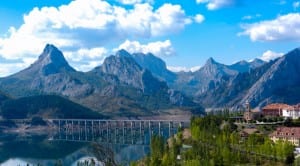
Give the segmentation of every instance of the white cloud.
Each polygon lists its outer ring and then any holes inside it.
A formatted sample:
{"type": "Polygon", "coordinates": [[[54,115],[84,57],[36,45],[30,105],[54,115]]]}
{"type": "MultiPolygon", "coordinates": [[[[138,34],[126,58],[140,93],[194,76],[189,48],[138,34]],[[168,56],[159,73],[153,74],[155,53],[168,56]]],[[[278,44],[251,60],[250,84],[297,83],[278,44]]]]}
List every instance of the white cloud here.
{"type": "Polygon", "coordinates": [[[128,51],[130,53],[137,53],[141,52],[146,54],[147,53],[152,53],[156,56],[160,57],[169,56],[175,55],[175,51],[173,47],[172,48],[172,43],[168,40],[163,41],[151,42],[147,44],[142,44],[137,41],[131,41],[127,40],[119,46],[115,51],[117,50],[124,49],[128,51]]]}
{"type": "Polygon", "coordinates": [[[261,17],[261,15],[259,14],[255,14],[257,15],[247,15],[242,17],[242,20],[250,20],[255,19],[261,17]]]}
{"type": "Polygon", "coordinates": [[[249,20],[253,19],[253,16],[249,15],[245,15],[247,16],[243,16],[242,19],[243,20],[249,20]]]}
{"type": "Polygon", "coordinates": [[[13,62],[7,62],[7,60],[5,59],[1,59],[0,66],[0,77],[2,77],[15,73],[21,69],[30,66],[36,59],[37,58],[33,58],[27,57],[21,60],[20,59],[12,61],[13,62]]]}
{"type": "Polygon", "coordinates": [[[118,0],[120,3],[128,5],[141,3],[143,1],[141,0],[118,0]]]}
{"type": "Polygon", "coordinates": [[[200,69],[202,67],[198,66],[195,66],[190,68],[179,66],[167,66],[167,69],[174,72],[183,72],[181,71],[186,72],[194,72],[200,69]]]}
{"type": "Polygon", "coordinates": [[[88,71],[102,64],[104,60],[108,55],[108,50],[102,47],[96,47],[98,48],[85,49],[81,49],[74,51],[68,51],[64,53],[65,56],[67,60],[70,64],[72,66],[77,70],[82,71],[88,71]]]}
{"type": "Polygon", "coordinates": [[[194,17],[195,22],[200,23],[202,23],[205,19],[205,17],[203,16],[204,15],[198,14],[194,17]]]}
{"type": "Polygon", "coordinates": [[[118,0],[118,2],[119,2],[126,5],[132,5],[142,3],[150,3],[150,4],[154,3],[153,0],[118,0]]]}
{"type": "Polygon", "coordinates": [[[195,67],[191,67],[190,70],[192,72],[194,72],[200,69],[202,67],[200,66],[193,66],[195,67]]]}
{"type": "Polygon", "coordinates": [[[300,1],[295,1],[297,2],[293,2],[293,6],[295,10],[296,9],[300,7],[300,1]]]}
{"type": "Polygon", "coordinates": [[[279,53],[271,51],[272,50],[268,50],[264,52],[261,57],[258,57],[261,59],[268,62],[269,61],[280,57],[284,55],[283,53],[279,53]]]}
{"type": "MultiPolygon", "coordinates": [[[[119,41],[123,41],[128,38],[135,40],[160,36],[164,36],[176,33],[181,31],[189,24],[194,22],[194,16],[187,16],[180,5],[164,4],[155,8],[148,3],[140,4],[134,4],[131,8],[127,8],[110,4],[109,1],[99,0],[73,0],[69,4],[56,7],[49,7],[35,8],[23,16],[23,24],[19,27],[12,27],[8,30],[8,34],[4,37],[0,37],[0,58],[12,60],[37,57],[47,43],[51,43],[55,45],[63,51],[77,52],[80,48],[85,49],[96,48],[100,46],[109,45],[119,41]]],[[[76,63],[77,55],[68,57],[71,60],[76,63]]],[[[94,52],[87,51],[87,54],[94,52]]]]}
{"type": "Polygon", "coordinates": [[[236,4],[237,3],[236,1],[238,0],[196,0],[196,2],[200,4],[200,3],[204,3],[208,5],[205,6],[209,9],[207,10],[216,10],[224,7],[228,7],[236,4]]]}
{"type": "Polygon", "coordinates": [[[74,61],[81,61],[85,59],[96,59],[101,58],[105,56],[106,56],[108,51],[104,48],[102,47],[98,47],[100,48],[84,49],[80,49],[76,51],[71,52],[67,52],[65,53],[65,57],[73,60],[74,61]]]}
{"type": "Polygon", "coordinates": [[[286,15],[278,16],[277,18],[273,20],[263,21],[256,23],[252,24],[242,25],[242,27],[245,31],[237,35],[248,35],[252,41],[285,41],[283,40],[299,41],[300,39],[300,14],[298,13],[292,13],[286,15]]]}
{"type": "Polygon", "coordinates": [[[173,72],[183,72],[181,71],[185,72],[189,72],[190,71],[187,67],[177,66],[167,66],[167,69],[173,72]]]}

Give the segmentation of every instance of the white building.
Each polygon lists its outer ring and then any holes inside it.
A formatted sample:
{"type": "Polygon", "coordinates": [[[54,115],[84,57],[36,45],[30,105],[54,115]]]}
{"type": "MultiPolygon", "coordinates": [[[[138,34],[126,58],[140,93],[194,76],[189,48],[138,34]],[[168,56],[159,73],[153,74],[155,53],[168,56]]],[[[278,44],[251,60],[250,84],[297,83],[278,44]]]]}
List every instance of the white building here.
{"type": "Polygon", "coordinates": [[[298,104],[299,105],[289,106],[282,109],[282,116],[286,118],[289,118],[296,119],[300,118],[300,105],[298,104]]]}

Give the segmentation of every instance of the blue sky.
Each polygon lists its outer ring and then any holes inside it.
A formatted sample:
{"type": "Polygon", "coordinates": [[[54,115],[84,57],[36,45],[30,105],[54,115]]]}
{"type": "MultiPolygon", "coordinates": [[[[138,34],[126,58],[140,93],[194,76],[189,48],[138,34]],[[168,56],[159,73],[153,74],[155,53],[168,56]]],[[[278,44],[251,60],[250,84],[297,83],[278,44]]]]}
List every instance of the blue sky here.
{"type": "Polygon", "coordinates": [[[151,52],[165,60],[169,68],[173,70],[194,70],[205,63],[208,58],[212,57],[221,63],[230,64],[240,60],[250,60],[256,58],[267,60],[275,58],[299,46],[300,36],[300,1],[278,0],[175,0],[111,0],[107,1],[97,0],[43,0],[1,0],[0,5],[0,76],[6,76],[23,69],[36,60],[46,43],[52,43],[64,52],[66,58],[72,66],[81,71],[87,71],[101,64],[106,57],[112,54],[117,50],[123,48],[131,52],[151,52]]]}

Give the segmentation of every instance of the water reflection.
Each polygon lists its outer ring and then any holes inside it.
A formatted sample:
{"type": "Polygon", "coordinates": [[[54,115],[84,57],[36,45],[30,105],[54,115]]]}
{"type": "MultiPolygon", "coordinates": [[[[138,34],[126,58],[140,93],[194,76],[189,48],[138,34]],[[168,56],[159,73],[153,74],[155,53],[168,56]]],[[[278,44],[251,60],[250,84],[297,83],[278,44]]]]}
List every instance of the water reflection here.
{"type": "Polygon", "coordinates": [[[130,161],[138,159],[146,155],[149,151],[149,146],[145,145],[131,145],[113,144],[109,144],[98,142],[86,142],[55,140],[49,140],[47,136],[29,136],[24,138],[19,136],[14,135],[6,136],[6,140],[1,139],[0,152],[0,166],[5,165],[4,166],[33,164],[35,165],[40,164],[46,166],[52,166],[60,162],[63,165],[77,165],[78,162],[87,159],[93,158],[97,161],[100,161],[104,163],[111,162],[109,163],[128,164],[130,161]]]}
{"type": "Polygon", "coordinates": [[[62,121],[58,123],[53,123],[56,128],[55,132],[44,135],[35,135],[5,134],[1,134],[0,141],[0,165],[8,166],[15,165],[39,164],[45,166],[50,166],[57,164],[68,165],[75,165],[87,159],[92,160],[100,165],[105,163],[128,165],[131,161],[139,159],[148,154],[149,150],[150,137],[154,134],[160,134],[166,138],[177,131],[177,127],[170,123],[127,123],[122,123],[121,125],[117,125],[106,123],[80,122],[62,121]]]}

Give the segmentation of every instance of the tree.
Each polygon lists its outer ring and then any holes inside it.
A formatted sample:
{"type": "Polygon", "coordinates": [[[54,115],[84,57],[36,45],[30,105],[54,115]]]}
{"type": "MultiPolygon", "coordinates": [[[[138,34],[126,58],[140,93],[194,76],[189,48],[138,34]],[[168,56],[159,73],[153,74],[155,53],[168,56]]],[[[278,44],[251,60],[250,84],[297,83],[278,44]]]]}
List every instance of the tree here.
{"type": "Polygon", "coordinates": [[[150,149],[151,159],[150,165],[156,166],[157,165],[161,165],[161,162],[164,151],[164,142],[162,137],[155,135],[153,136],[152,136],[150,145],[150,149]]]}

